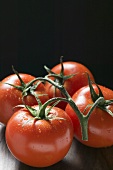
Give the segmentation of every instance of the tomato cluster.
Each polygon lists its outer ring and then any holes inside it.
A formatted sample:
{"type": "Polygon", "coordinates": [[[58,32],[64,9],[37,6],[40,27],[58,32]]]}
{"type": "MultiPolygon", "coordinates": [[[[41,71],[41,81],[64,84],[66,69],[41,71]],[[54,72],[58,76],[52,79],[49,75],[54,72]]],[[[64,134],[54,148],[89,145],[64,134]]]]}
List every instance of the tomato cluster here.
{"type": "Polygon", "coordinates": [[[23,73],[19,73],[13,69],[14,74],[10,75],[3,79],[0,83],[0,122],[6,126],[6,134],[5,132],[7,146],[14,157],[20,161],[30,166],[39,167],[46,167],[54,164],[58,162],[63,159],[68,152],[71,146],[74,137],[82,143],[88,146],[93,147],[107,147],[113,145],[113,98],[113,91],[101,85],[97,85],[93,75],[87,67],[80,63],[72,61],[68,61],[64,62],[61,60],[59,64],[55,66],[51,69],[45,67],[48,73],[45,77],[35,77],[31,75],[23,73]]]}

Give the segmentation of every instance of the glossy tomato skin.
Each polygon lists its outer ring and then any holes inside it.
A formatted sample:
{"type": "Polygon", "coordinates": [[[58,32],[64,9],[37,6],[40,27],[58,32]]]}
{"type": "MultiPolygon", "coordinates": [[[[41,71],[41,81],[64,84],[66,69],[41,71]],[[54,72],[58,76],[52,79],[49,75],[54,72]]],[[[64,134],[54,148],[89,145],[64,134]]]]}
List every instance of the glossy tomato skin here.
{"type": "MultiPolygon", "coordinates": [[[[73,138],[73,125],[71,120],[69,116],[64,111],[59,108],[54,107],[51,111],[51,114],[53,114],[59,117],[60,117],[64,119],[43,120],[45,119],[39,120],[34,120],[32,116],[29,112],[29,111],[25,109],[21,109],[15,113],[13,115],[10,119],[7,125],[6,130],[6,139],[7,145],[9,149],[15,158],[24,163],[30,166],[37,167],[45,167],[50,166],[62,160],[67,153],[71,145],[73,138]]],[[[34,106],[34,108],[38,108],[38,106],[34,106]]]]}
{"type": "MultiPolygon", "coordinates": [[[[11,84],[21,86],[20,81],[17,76],[16,74],[12,74],[3,79],[0,83],[0,122],[6,125],[9,119],[12,115],[14,113],[15,109],[13,110],[14,107],[18,105],[23,104],[22,99],[22,92],[14,87],[13,87],[9,85],[4,83],[9,83],[11,84]]],[[[19,74],[22,80],[23,80],[25,84],[36,78],[34,76],[27,74],[21,73],[19,74]]],[[[33,96],[29,94],[24,98],[27,105],[33,105],[37,104],[37,102],[33,96]]],[[[35,92],[38,94],[47,94],[44,85],[41,83],[37,88],[35,92]]],[[[44,96],[39,97],[42,102],[43,103],[48,100],[48,95],[44,95],[44,96]]]]}
{"type": "MultiPolygon", "coordinates": [[[[65,61],[67,62],[63,62],[64,71],[64,75],[69,75],[74,74],[76,75],[71,78],[66,80],[65,79],[64,86],[66,90],[67,90],[71,97],[78,89],[79,89],[84,86],[88,84],[88,79],[86,73],[88,73],[90,77],[90,79],[94,81],[94,77],[90,70],[84,65],[80,63],[72,61],[65,61]]],[[[52,98],[54,95],[58,97],[63,97],[61,93],[57,88],[56,90],[56,94],[55,92],[55,88],[50,83],[46,83],[46,86],[47,92],[50,98],[52,98]]],[[[57,65],[51,69],[51,71],[57,74],[59,74],[61,70],[61,64],[59,64],[57,65]]],[[[65,109],[65,108],[67,104],[66,102],[61,102],[58,104],[58,108],[59,107],[63,109],[65,109]]]]}
{"type": "MultiPolygon", "coordinates": [[[[88,131],[88,141],[83,141],[82,139],[80,123],[76,114],[73,110],[68,103],[65,110],[70,117],[73,123],[74,129],[74,134],[77,139],[82,143],[88,146],[93,147],[99,148],[100,147],[105,147],[112,146],[113,144],[113,117],[112,117],[106,112],[96,107],[89,118],[88,131]]],[[[93,104],[90,94],[89,86],[85,86],[77,91],[72,97],[72,98],[81,112],[83,113],[84,110],[88,104],[93,104]]],[[[103,94],[105,99],[108,100],[113,99],[113,91],[105,87],[101,86],[99,86],[102,91],[103,94]]],[[[108,106],[106,107],[113,112],[113,104],[108,106]]],[[[94,88],[97,93],[98,93],[97,87],[94,84],[93,86],[94,88]]],[[[87,111],[83,114],[86,114],[88,110],[87,108],[87,111]]]]}

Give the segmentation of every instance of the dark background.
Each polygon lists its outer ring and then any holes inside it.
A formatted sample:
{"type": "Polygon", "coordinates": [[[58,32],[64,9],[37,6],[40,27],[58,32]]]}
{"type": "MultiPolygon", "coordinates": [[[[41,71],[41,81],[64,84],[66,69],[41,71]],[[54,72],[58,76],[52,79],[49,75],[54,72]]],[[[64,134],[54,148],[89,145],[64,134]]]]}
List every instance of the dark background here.
{"type": "Polygon", "coordinates": [[[40,76],[46,73],[42,65],[46,65],[52,68],[55,64],[59,63],[60,56],[63,55],[64,57],[64,61],[71,60],[77,61],[82,63],[88,67],[93,73],[95,77],[97,82],[113,89],[113,0],[69,0],[71,1],[63,0],[21,0],[0,1],[1,14],[0,31],[1,40],[0,69],[0,79],[2,79],[6,76],[13,72],[11,66],[14,65],[15,69],[20,72],[24,72],[29,73],[36,76],[40,76]]]}

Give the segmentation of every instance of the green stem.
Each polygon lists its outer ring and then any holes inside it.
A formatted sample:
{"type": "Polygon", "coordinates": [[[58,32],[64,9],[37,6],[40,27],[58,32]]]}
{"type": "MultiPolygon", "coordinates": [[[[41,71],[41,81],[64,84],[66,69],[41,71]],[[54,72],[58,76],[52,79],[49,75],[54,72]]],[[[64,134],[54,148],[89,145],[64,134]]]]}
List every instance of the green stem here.
{"type": "Polygon", "coordinates": [[[103,101],[103,97],[99,97],[92,106],[87,114],[88,115],[84,115],[80,117],[79,118],[81,126],[82,136],[82,140],[88,140],[88,121],[90,116],[93,111],[98,105],[99,103],[103,101]]]}
{"type": "Polygon", "coordinates": [[[76,105],[67,91],[64,87],[63,85],[60,85],[55,82],[52,80],[46,77],[45,78],[41,77],[39,77],[30,82],[31,84],[38,80],[42,81],[46,81],[50,83],[54,86],[59,89],[66,98],[68,102],[74,110],[79,118],[80,117],[82,116],[79,116],[83,114],[81,113],[76,105]]]}
{"type": "MultiPolygon", "coordinates": [[[[33,83],[38,80],[42,81],[46,81],[50,83],[54,86],[60,90],[65,97],[66,99],[59,98],[59,100],[64,100],[70,104],[70,105],[73,109],[77,115],[79,119],[81,125],[82,139],[84,140],[88,140],[88,121],[89,117],[96,106],[98,106],[99,103],[103,101],[103,97],[98,98],[92,106],[87,115],[85,115],[82,113],[80,111],[75,103],[69,94],[64,87],[64,86],[57,83],[47,77],[39,77],[35,79],[29,83],[29,85],[33,83]]],[[[46,102],[43,106],[43,107],[40,108],[40,116],[43,117],[45,116],[45,109],[49,103],[53,102],[53,99],[50,99],[50,100],[46,102]]],[[[54,101],[58,100],[58,98],[54,98],[54,101]]]]}
{"type": "Polygon", "coordinates": [[[104,98],[105,97],[99,97],[93,104],[86,116],[87,117],[89,118],[93,110],[102,102],[103,102],[104,98]]]}
{"type": "Polygon", "coordinates": [[[83,140],[87,141],[88,139],[88,117],[81,116],[80,120],[79,118],[81,127],[82,136],[82,140],[83,140]]]}
{"type": "Polygon", "coordinates": [[[58,97],[54,97],[56,98],[52,98],[45,102],[40,108],[40,110],[39,117],[44,118],[46,119],[45,115],[46,115],[45,111],[47,106],[54,102],[59,100],[60,101],[68,102],[68,100],[64,98],[58,97]]]}

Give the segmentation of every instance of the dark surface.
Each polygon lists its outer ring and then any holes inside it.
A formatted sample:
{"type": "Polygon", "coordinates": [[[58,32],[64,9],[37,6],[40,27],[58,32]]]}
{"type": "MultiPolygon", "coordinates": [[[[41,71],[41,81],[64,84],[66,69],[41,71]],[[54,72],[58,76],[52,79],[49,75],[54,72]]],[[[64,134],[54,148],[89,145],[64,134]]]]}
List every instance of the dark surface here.
{"type": "Polygon", "coordinates": [[[80,170],[113,170],[113,147],[105,148],[98,148],[100,149],[95,148],[91,148],[81,144],[80,142],[76,141],[76,139],[74,139],[71,147],[68,153],[64,159],[58,163],[52,166],[45,168],[36,168],[28,166],[16,160],[11,154],[8,150],[8,149],[5,142],[5,127],[4,127],[0,125],[0,170],[40,170],[46,169],[49,170],[75,170],[73,169],[80,170]]]}

